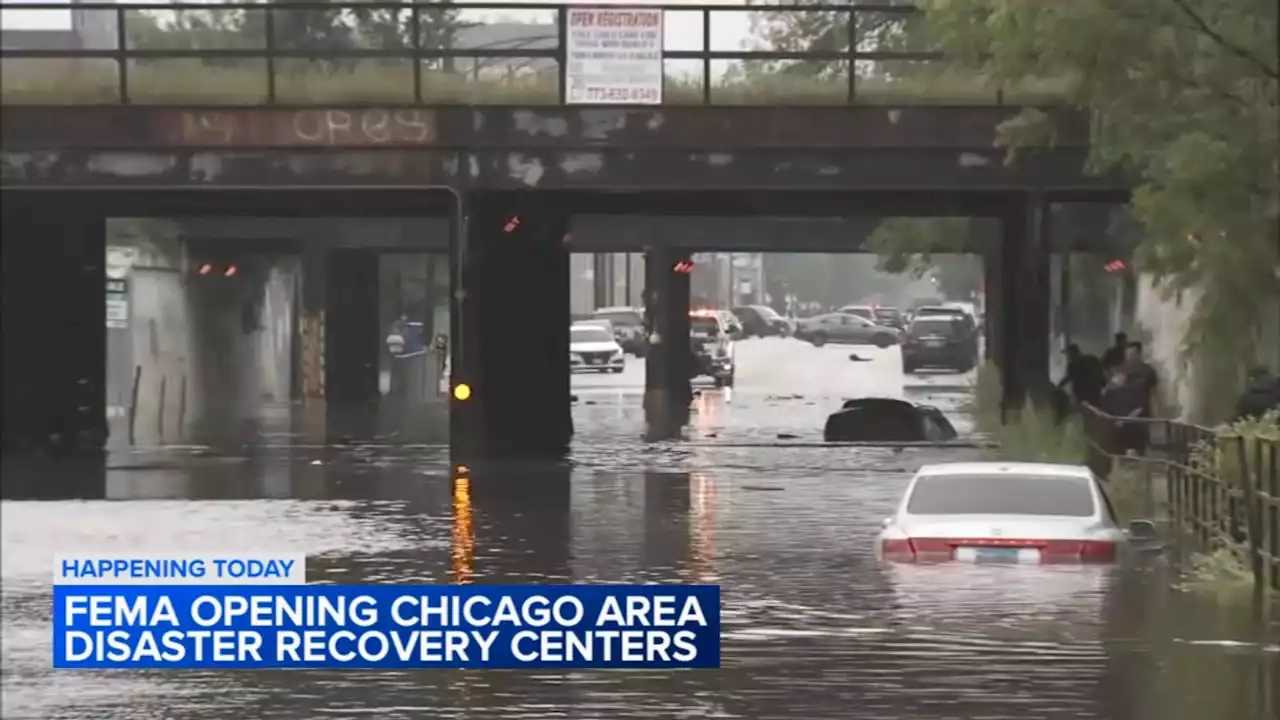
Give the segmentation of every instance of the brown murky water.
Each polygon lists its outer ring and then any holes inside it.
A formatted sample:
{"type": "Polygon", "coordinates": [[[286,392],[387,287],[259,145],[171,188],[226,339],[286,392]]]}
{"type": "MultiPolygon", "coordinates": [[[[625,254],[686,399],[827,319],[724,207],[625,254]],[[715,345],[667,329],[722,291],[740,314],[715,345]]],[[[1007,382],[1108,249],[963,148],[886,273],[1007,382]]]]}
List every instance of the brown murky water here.
{"type": "MultiPolygon", "coordinates": [[[[1261,720],[1276,717],[1280,664],[1274,624],[1258,623],[1243,606],[1215,603],[1170,591],[1171,571],[1160,558],[1125,568],[885,566],[874,560],[871,541],[914,469],[924,463],[970,458],[975,450],[767,447],[780,430],[811,440],[813,421],[849,395],[762,373],[759,383],[742,382],[731,403],[713,392],[701,399],[689,443],[645,447],[637,441],[638,395],[630,378],[582,380],[576,420],[582,439],[572,461],[563,465],[473,469],[469,480],[452,478],[440,447],[307,448],[269,442],[248,458],[186,458],[175,467],[111,472],[105,501],[5,502],[0,506],[3,595],[3,716],[7,719],[175,718],[180,720],[359,718],[699,718],[877,720],[1091,718],[1122,720],[1261,720]],[[533,673],[507,672],[54,672],[49,667],[49,561],[56,552],[171,551],[274,550],[307,553],[310,578],[319,582],[716,582],[724,589],[723,669],[717,671],[533,673]]],[[[860,365],[855,383],[902,388],[888,360],[860,365]]],[[[844,371],[818,356],[805,372],[844,371]]],[[[931,400],[946,407],[946,391],[931,400]]]]}

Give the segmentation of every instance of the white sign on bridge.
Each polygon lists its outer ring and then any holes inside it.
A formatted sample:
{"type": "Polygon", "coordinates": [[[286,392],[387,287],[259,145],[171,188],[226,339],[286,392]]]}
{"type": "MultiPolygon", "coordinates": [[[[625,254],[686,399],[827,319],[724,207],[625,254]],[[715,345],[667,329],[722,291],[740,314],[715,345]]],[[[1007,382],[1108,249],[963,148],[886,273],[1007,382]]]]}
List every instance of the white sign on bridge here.
{"type": "Polygon", "coordinates": [[[567,102],[571,104],[661,104],[663,93],[663,12],[660,8],[628,8],[597,7],[569,9],[566,45],[567,64],[564,73],[567,102]]]}

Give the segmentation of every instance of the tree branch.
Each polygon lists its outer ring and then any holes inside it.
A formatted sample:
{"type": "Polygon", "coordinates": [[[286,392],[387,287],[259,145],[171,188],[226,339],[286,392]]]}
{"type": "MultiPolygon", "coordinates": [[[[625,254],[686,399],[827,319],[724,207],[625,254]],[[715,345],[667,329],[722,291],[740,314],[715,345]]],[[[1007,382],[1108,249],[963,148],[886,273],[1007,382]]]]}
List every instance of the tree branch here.
{"type": "Polygon", "coordinates": [[[1270,66],[1266,61],[1259,58],[1248,50],[1229,40],[1210,26],[1207,21],[1192,8],[1187,0],[1171,0],[1174,4],[1193,24],[1200,32],[1224,49],[1247,62],[1256,66],[1267,76],[1274,79],[1280,79],[1280,71],[1270,66]]]}

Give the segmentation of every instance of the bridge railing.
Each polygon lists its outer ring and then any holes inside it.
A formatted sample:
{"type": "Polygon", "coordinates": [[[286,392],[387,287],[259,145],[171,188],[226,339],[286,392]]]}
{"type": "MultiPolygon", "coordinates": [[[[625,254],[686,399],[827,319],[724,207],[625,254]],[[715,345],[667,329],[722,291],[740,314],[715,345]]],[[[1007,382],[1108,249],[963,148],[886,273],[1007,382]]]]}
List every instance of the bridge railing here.
{"type": "Polygon", "coordinates": [[[1088,464],[1100,477],[1109,478],[1122,467],[1132,468],[1144,481],[1152,483],[1149,508],[1165,514],[1172,525],[1202,549],[1225,550],[1236,554],[1253,573],[1256,588],[1280,589],[1280,441],[1198,426],[1169,419],[1115,417],[1090,406],[1081,409],[1088,446],[1088,464]]]}
{"type": "Polygon", "coordinates": [[[782,6],[728,5],[577,5],[524,3],[322,2],[314,0],[279,0],[253,3],[3,3],[2,95],[5,104],[348,104],[628,102],[632,104],[696,104],[991,103],[1049,100],[1059,90],[1055,82],[1029,82],[1016,87],[994,85],[979,73],[957,70],[934,48],[921,8],[905,3],[782,6]],[[604,9],[659,12],[660,29],[620,28],[619,45],[594,58],[574,38],[582,38],[581,13],[604,9]],[[628,97],[571,96],[565,74],[621,83],[628,97]],[[621,57],[629,41],[643,57],[621,57]],[[604,61],[613,62],[614,75],[600,74],[604,61]]]}

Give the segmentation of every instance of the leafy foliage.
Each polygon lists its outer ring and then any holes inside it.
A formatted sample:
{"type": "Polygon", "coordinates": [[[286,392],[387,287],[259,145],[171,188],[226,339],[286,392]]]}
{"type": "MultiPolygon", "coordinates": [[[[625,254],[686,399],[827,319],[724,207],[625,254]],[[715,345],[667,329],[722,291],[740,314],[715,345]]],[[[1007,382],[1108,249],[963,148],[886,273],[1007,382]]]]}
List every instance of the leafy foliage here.
{"type": "MultiPolygon", "coordinates": [[[[263,3],[263,9],[236,9],[182,10],[169,13],[140,12],[129,15],[127,28],[132,46],[141,49],[261,49],[266,47],[268,35],[278,49],[318,51],[362,49],[409,49],[413,44],[411,15],[401,9],[349,7],[289,7],[300,4],[295,0],[272,0],[263,3]],[[265,8],[272,7],[270,22],[265,8]]],[[[421,47],[446,49],[456,46],[458,31],[468,26],[460,21],[458,8],[439,7],[419,9],[419,30],[421,47]]],[[[334,70],[347,68],[359,61],[355,58],[314,60],[334,70]]],[[[243,63],[241,59],[206,59],[213,66],[243,63]]],[[[404,62],[398,57],[392,62],[404,62]]]]}
{"type": "MultiPolygon", "coordinates": [[[[1162,281],[1171,293],[1195,288],[1200,297],[1184,342],[1188,357],[1205,380],[1204,415],[1220,416],[1235,398],[1223,385],[1242,380],[1243,370],[1262,356],[1264,330],[1280,300],[1280,175],[1276,15],[1275,0],[1078,0],[1068,3],[1035,3],[1010,0],[928,0],[930,29],[955,62],[1003,80],[1062,74],[1073,78],[1069,100],[1090,114],[1093,130],[1093,169],[1130,171],[1140,179],[1132,204],[1147,233],[1137,251],[1138,266],[1162,281]]],[[[1002,128],[1002,142],[1014,151],[1053,143],[1055,133],[1046,114],[1031,109],[1002,128]]]]}

